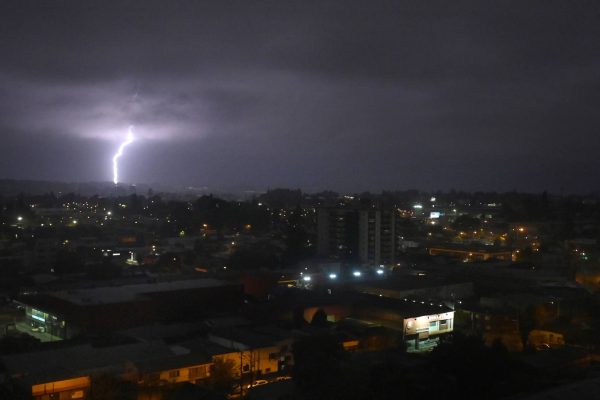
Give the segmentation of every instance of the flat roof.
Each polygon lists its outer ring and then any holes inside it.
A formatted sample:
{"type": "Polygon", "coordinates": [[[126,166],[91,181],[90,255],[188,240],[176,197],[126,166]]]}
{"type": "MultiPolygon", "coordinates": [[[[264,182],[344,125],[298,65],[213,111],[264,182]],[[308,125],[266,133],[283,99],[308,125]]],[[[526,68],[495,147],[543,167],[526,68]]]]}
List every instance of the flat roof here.
{"type": "Polygon", "coordinates": [[[58,348],[56,349],[10,355],[0,356],[0,360],[10,375],[20,377],[23,382],[32,385],[88,375],[93,372],[101,370],[119,369],[131,362],[141,362],[146,360],[173,357],[175,355],[168,346],[161,342],[150,342],[146,343],[137,343],[104,347],[96,347],[90,344],[85,344],[58,348]]]}
{"type": "Polygon", "coordinates": [[[347,294],[346,301],[351,301],[351,303],[359,306],[393,310],[399,313],[404,318],[410,318],[454,312],[451,308],[439,302],[433,302],[409,298],[399,299],[381,296],[377,296],[372,294],[355,293],[347,294]]]}
{"type": "Polygon", "coordinates": [[[445,242],[441,243],[437,242],[438,243],[432,243],[425,247],[431,249],[453,251],[459,251],[476,252],[480,253],[483,252],[492,254],[501,253],[512,252],[512,249],[508,247],[503,247],[492,245],[487,245],[479,243],[474,242],[468,243],[455,243],[445,242]]]}
{"type": "Polygon", "coordinates": [[[179,291],[213,287],[227,286],[233,283],[210,278],[206,279],[181,280],[165,282],[149,283],[102,287],[64,290],[50,293],[51,296],[61,299],[73,304],[84,305],[119,303],[140,300],[140,295],[163,292],[179,291]]]}
{"type": "Polygon", "coordinates": [[[212,364],[212,357],[206,352],[189,352],[191,353],[169,357],[148,359],[135,363],[141,372],[155,372],[178,369],[185,367],[191,367],[197,365],[212,364]]]}
{"type": "Polygon", "coordinates": [[[381,279],[372,279],[347,283],[348,286],[356,288],[360,290],[362,288],[374,288],[396,290],[406,290],[432,288],[444,286],[464,284],[472,284],[472,280],[452,278],[453,277],[439,276],[433,276],[430,274],[423,276],[417,276],[405,274],[396,276],[392,275],[381,279]]]}
{"type": "Polygon", "coordinates": [[[214,338],[221,338],[227,341],[233,341],[249,347],[249,348],[268,347],[272,346],[279,340],[270,335],[255,332],[249,329],[236,327],[237,328],[219,329],[214,331],[209,334],[209,339],[214,338]]]}
{"type": "Polygon", "coordinates": [[[323,307],[335,305],[350,307],[371,307],[392,310],[396,311],[404,317],[409,318],[444,313],[454,311],[441,303],[414,299],[407,296],[406,300],[402,299],[388,297],[348,290],[334,291],[333,294],[327,294],[314,291],[299,289],[287,289],[281,297],[277,297],[269,302],[263,304],[272,309],[293,309],[299,307],[307,308],[310,307],[323,307]]]}
{"type": "Polygon", "coordinates": [[[207,326],[204,321],[196,321],[190,322],[168,324],[160,323],[140,326],[119,331],[123,335],[142,341],[151,341],[160,340],[167,341],[200,333],[205,332],[207,328],[207,326]]]}
{"type": "Polygon", "coordinates": [[[194,338],[184,341],[178,342],[177,345],[179,347],[188,350],[192,353],[199,353],[204,354],[210,357],[225,354],[229,354],[237,351],[220,345],[209,340],[205,338],[194,338]]]}

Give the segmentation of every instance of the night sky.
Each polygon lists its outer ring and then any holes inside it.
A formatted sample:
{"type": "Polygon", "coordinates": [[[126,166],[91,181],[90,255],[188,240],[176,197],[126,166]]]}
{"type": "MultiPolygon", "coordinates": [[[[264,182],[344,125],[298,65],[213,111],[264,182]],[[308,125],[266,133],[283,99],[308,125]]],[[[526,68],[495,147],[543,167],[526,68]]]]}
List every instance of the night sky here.
{"type": "Polygon", "coordinates": [[[600,2],[596,1],[359,1],[136,1],[48,1],[30,2],[21,0],[0,2],[0,178],[35,179],[66,181],[112,181],[111,158],[133,123],[137,140],[126,149],[120,164],[123,181],[232,188],[298,187],[308,190],[454,189],[587,192],[600,190],[600,2]]]}

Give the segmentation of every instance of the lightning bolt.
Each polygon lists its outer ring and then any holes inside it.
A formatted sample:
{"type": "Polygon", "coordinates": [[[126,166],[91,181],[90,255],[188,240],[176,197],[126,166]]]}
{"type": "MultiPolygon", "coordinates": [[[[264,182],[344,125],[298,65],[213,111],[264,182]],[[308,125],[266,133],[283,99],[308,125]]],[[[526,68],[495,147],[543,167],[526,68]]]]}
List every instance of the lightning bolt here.
{"type": "Polygon", "coordinates": [[[125,141],[121,143],[116,154],[112,157],[113,167],[113,181],[115,185],[118,184],[118,160],[123,154],[125,148],[134,141],[133,125],[129,127],[127,137],[125,141]]]}

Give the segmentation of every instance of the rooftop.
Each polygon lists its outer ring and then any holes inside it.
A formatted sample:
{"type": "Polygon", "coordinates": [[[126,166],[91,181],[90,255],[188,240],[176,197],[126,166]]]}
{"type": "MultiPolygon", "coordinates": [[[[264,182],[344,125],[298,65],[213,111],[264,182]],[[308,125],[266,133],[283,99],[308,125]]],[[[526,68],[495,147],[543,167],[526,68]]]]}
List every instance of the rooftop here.
{"type": "Polygon", "coordinates": [[[127,285],[65,290],[52,293],[52,296],[66,301],[73,304],[82,305],[101,304],[118,303],[139,300],[141,295],[153,293],[188,290],[229,285],[228,282],[212,279],[196,279],[192,280],[185,280],[127,285]]]}
{"type": "Polygon", "coordinates": [[[3,356],[0,359],[10,375],[20,377],[22,381],[31,385],[87,375],[95,371],[103,370],[120,369],[133,362],[141,362],[146,360],[173,357],[174,354],[169,347],[160,342],[151,342],[147,343],[137,343],[105,347],[97,347],[90,344],[84,344],[42,351],[3,356]]]}
{"type": "Polygon", "coordinates": [[[405,274],[397,276],[393,275],[385,279],[373,279],[351,283],[348,285],[359,289],[368,287],[371,288],[376,288],[397,290],[418,289],[439,287],[448,285],[467,284],[471,284],[471,281],[442,276],[434,276],[431,274],[423,276],[419,276],[405,274]]]}
{"type": "MultiPolygon", "coordinates": [[[[234,328],[230,328],[218,329],[212,332],[209,336],[210,339],[216,343],[229,346],[232,348],[238,348],[234,343],[240,344],[244,347],[251,348],[269,347],[274,345],[277,341],[282,340],[280,336],[275,337],[272,335],[266,333],[254,331],[252,329],[240,327],[236,327],[234,328]]],[[[287,337],[291,338],[291,334],[287,337]]]]}
{"type": "Polygon", "coordinates": [[[409,298],[399,299],[360,293],[347,294],[348,298],[346,300],[358,306],[369,307],[392,310],[397,312],[405,318],[425,316],[453,312],[453,310],[442,303],[413,299],[409,298]]]}

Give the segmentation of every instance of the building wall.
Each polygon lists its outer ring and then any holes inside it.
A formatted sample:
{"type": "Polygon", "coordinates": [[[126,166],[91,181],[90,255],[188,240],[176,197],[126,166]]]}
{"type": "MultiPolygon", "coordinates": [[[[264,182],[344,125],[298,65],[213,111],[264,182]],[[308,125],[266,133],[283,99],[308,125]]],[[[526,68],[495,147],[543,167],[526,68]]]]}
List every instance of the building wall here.
{"type": "Polygon", "coordinates": [[[396,258],[396,250],[399,246],[396,229],[397,220],[395,209],[369,208],[365,209],[347,208],[330,208],[319,208],[318,217],[318,255],[342,259],[350,259],[371,265],[390,264],[394,263],[396,258]]]}
{"type": "MultiPolygon", "coordinates": [[[[37,299],[21,298],[22,303],[27,305],[28,309],[34,308],[48,314],[49,318],[55,317],[59,320],[66,321],[66,331],[57,336],[69,338],[75,333],[80,331],[89,332],[99,332],[123,329],[158,322],[167,322],[187,320],[212,316],[216,313],[235,311],[241,303],[243,294],[243,285],[231,285],[165,292],[150,293],[141,295],[135,300],[123,302],[98,304],[90,303],[76,304],[51,296],[45,296],[37,299]],[[53,309],[64,311],[59,313],[53,309]],[[64,317],[57,316],[64,313],[64,317]]],[[[28,315],[30,321],[34,323],[30,311],[28,315]]]]}
{"type": "Polygon", "coordinates": [[[396,212],[393,210],[383,210],[381,213],[380,245],[380,260],[375,264],[385,264],[387,265],[396,263],[396,252],[398,239],[396,236],[396,212]]]}
{"type": "Polygon", "coordinates": [[[62,317],[48,313],[30,306],[26,306],[26,321],[34,328],[42,328],[44,332],[45,332],[63,339],[68,339],[68,333],[66,321],[62,317]]]}
{"type": "Polygon", "coordinates": [[[528,338],[528,344],[531,346],[537,346],[546,344],[552,347],[561,347],[565,345],[565,341],[563,333],[552,331],[546,330],[534,329],[529,333],[528,338]]]}
{"type": "Polygon", "coordinates": [[[328,321],[333,322],[337,322],[351,315],[352,309],[349,307],[337,305],[330,305],[332,306],[315,307],[311,307],[304,309],[303,316],[306,322],[311,322],[316,312],[321,308],[327,315],[328,321]]]}
{"type": "Polygon", "coordinates": [[[120,303],[112,303],[96,305],[79,306],[73,316],[73,322],[84,331],[100,331],[122,329],[141,325],[161,319],[151,301],[143,300],[120,303]]]}
{"type": "Polygon", "coordinates": [[[86,399],[87,398],[90,386],[90,376],[82,376],[51,382],[32,385],[32,397],[38,400],[86,399]]]}
{"type": "Polygon", "coordinates": [[[470,261],[486,261],[492,259],[504,260],[509,261],[513,260],[513,255],[512,251],[486,251],[465,249],[465,250],[460,249],[438,248],[429,248],[429,254],[432,256],[445,256],[470,261]]]}
{"type": "Polygon", "coordinates": [[[212,358],[227,362],[233,363],[233,371],[234,375],[238,380],[242,375],[249,381],[260,377],[264,375],[275,373],[279,371],[279,364],[282,353],[281,348],[277,346],[268,347],[216,355],[212,358]]]}
{"type": "Polygon", "coordinates": [[[330,250],[330,246],[329,244],[330,240],[329,233],[330,227],[329,214],[328,209],[324,208],[319,208],[317,216],[317,253],[322,256],[329,256],[330,250]]]}
{"type": "Polygon", "coordinates": [[[374,295],[382,295],[385,297],[400,299],[408,297],[430,298],[455,299],[464,299],[473,295],[473,283],[469,282],[462,283],[452,283],[439,286],[433,286],[420,288],[406,289],[385,289],[376,287],[360,286],[360,291],[366,293],[374,295]]]}
{"type": "Polygon", "coordinates": [[[393,210],[368,209],[360,211],[359,224],[359,250],[360,262],[371,265],[390,264],[395,263],[396,255],[397,240],[395,234],[396,216],[393,210]]]}
{"type": "Polygon", "coordinates": [[[236,311],[242,302],[243,292],[243,285],[239,284],[228,285],[178,291],[151,293],[143,296],[152,299],[152,307],[156,310],[161,321],[174,321],[197,318],[209,317],[221,312],[229,312],[236,311]]]}
{"type": "Polygon", "coordinates": [[[200,380],[206,379],[210,377],[210,371],[212,363],[206,363],[202,364],[199,364],[187,366],[149,373],[144,374],[142,378],[143,384],[151,386],[166,382],[171,383],[178,383],[189,382],[194,383],[200,380]]]}
{"type": "Polygon", "coordinates": [[[452,332],[454,325],[454,311],[444,313],[435,314],[413,318],[405,318],[403,322],[404,326],[404,333],[405,337],[411,335],[417,335],[421,338],[452,332]]]}
{"type": "Polygon", "coordinates": [[[412,352],[425,351],[430,350],[438,345],[440,335],[446,334],[452,332],[454,327],[454,311],[444,313],[436,314],[414,318],[406,318],[403,323],[404,325],[404,340],[407,346],[407,351],[412,352]]]}
{"type": "Polygon", "coordinates": [[[331,257],[336,259],[349,260],[357,259],[359,252],[359,238],[358,234],[359,226],[359,213],[357,210],[348,208],[321,208],[318,212],[318,230],[317,228],[318,236],[318,254],[321,256],[331,257]]]}
{"type": "Polygon", "coordinates": [[[456,316],[461,319],[461,328],[481,335],[486,345],[491,346],[495,341],[499,340],[510,352],[521,352],[524,348],[518,321],[515,314],[510,311],[500,312],[459,310],[456,316]]]}

